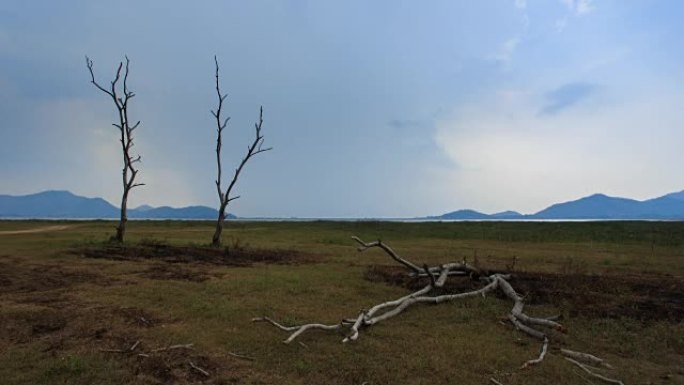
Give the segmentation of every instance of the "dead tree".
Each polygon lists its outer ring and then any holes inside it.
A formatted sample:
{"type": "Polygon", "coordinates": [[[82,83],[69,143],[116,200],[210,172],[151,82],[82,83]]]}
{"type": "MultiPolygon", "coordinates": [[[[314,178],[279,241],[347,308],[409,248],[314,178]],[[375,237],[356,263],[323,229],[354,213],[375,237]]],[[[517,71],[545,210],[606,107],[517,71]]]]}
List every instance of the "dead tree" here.
{"type": "Polygon", "coordinates": [[[247,162],[254,156],[260,153],[271,150],[273,148],[262,148],[264,138],[261,133],[263,121],[263,107],[260,107],[259,118],[257,123],[255,123],[255,136],[252,142],[247,148],[247,152],[235,170],[232,180],[225,191],[221,187],[222,175],[222,163],[221,159],[222,139],[222,133],[231,117],[223,119],[221,115],[224,102],[228,94],[222,94],[220,90],[219,75],[219,65],[215,55],[215,65],[216,92],[218,97],[218,105],[216,110],[211,112],[216,121],[217,129],[216,155],[217,165],[217,178],[215,182],[220,201],[217,220],[216,227],[212,240],[212,246],[217,247],[221,246],[221,236],[227,208],[230,202],[239,198],[239,196],[231,196],[231,192],[236,184],[240,174],[247,162]]]}
{"type": "MultiPolygon", "coordinates": [[[[539,355],[524,362],[519,369],[524,369],[542,362],[547,354],[551,338],[550,330],[566,333],[565,327],[557,321],[557,317],[538,318],[530,316],[524,312],[524,304],[523,297],[517,293],[509,281],[512,277],[508,274],[494,273],[488,275],[476,267],[470,265],[465,262],[454,262],[430,267],[426,265],[420,266],[402,257],[381,241],[367,243],[356,237],[352,237],[359,245],[359,251],[377,247],[385,251],[393,260],[407,268],[412,277],[428,277],[429,283],[421,289],[397,299],[377,304],[366,310],[360,311],[356,317],[344,319],[337,323],[331,324],[313,323],[291,326],[283,325],[268,317],[253,318],[253,322],[266,322],[291,334],[282,342],[289,344],[307,331],[314,329],[333,331],[347,331],[343,343],[357,340],[362,330],[396,316],[411,306],[422,304],[436,304],[464,299],[469,297],[480,296],[484,297],[489,293],[499,290],[508,299],[513,302],[513,306],[506,318],[514,328],[542,342],[539,355]],[[431,295],[430,294],[442,290],[449,277],[458,276],[479,280],[482,285],[479,289],[466,292],[431,295]]],[[[565,359],[594,377],[608,383],[623,385],[621,381],[613,379],[596,372],[595,368],[587,365],[601,366],[611,369],[612,367],[601,359],[590,354],[561,349],[561,353],[565,359]],[[579,363],[584,360],[587,364],[579,363]]],[[[491,380],[495,383],[499,383],[496,379],[491,380]]]]}
{"type": "Polygon", "coordinates": [[[132,155],[133,139],[133,133],[140,123],[140,120],[131,126],[128,114],[129,101],[136,95],[128,89],[127,81],[129,73],[129,60],[127,56],[125,57],[126,61],[124,66],[123,62],[119,63],[114,79],[110,84],[109,88],[102,87],[95,79],[93,68],[93,62],[86,55],[86,64],[91,76],[91,83],[98,89],[111,97],[116,107],[118,114],[118,123],[112,123],[120,131],[120,140],[123,157],[122,179],[123,189],[120,211],[120,221],[116,230],[116,235],[111,239],[120,243],[124,241],[127,219],[127,204],[129,193],[133,188],[144,185],[143,183],[135,183],[135,179],[139,170],[135,168],[135,163],[139,163],[142,157],[132,155]],[[124,69],[122,89],[120,95],[117,89],[117,85],[121,79],[121,75],[122,69],[124,69]]]}

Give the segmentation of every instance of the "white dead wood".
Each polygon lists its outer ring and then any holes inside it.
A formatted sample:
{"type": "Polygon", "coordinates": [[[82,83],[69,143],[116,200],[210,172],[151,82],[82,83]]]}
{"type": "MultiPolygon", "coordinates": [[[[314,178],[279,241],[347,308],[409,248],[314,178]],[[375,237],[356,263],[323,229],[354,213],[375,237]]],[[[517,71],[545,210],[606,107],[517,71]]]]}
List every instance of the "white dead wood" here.
{"type": "Polygon", "coordinates": [[[233,357],[250,361],[254,361],[255,359],[255,358],[241,353],[231,352],[227,352],[227,354],[233,357]]]}
{"type": "Polygon", "coordinates": [[[560,349],[562,355],[572,358],[579,361],[584,361],[594,366],[602,366],[609,369],[613,369],[613,366],[607,363],[602,359],[593,355],[586,353],[578,352],[567,349],[560,349]]]}
{"type": "Polygon", "coordinates": [[[565,359],[580,368],[588,374],[593,377],[601,380],[607,383],[615,384],[620,385],[625,385],[622,381],[610,378],[607,377],[593,371],[587,366],[569,357],[565,357],[565,359]]]}
{"type": "Polygon", "coordinates": [[[548,338],[544,338],[544,340],[540,354],[538,358],[529,360],[524,363],[521,367],[521,369],[524,369],[530,366],[538,364],[542,362],[547,352],[549,342],[548,338]]]}
{"type": "MultiPolygon", "coordinates": [[[[485,297],[488,293],[499,290],[514,304],[507,318],[516,329],[543,342],[538,356],[523,363],[521,369],[542,363],[549,351],[550,338],[545,330],[549,329],[564,333],[568,330],[558,321],[559,316],[542,318],[530,316],[524,312],[524,297],[517,293],[510,283],[511,275],[496,273],[485,275],[476,267],[469,265],[465,261],[444,264],[435,266],[419,265],[401,256],[382,241],[366,242],[353,235],[352,239],[359,244],[358,251],[364,251],[370,248],[379,247],[395,261],[407,268],[411,277],[427,277],[430,283],[414,292],[396,299],[380,303],[360,312],[357,317],[343,319],[340,323],[331,325],[316,323],[288,326],[279,323],[268,317],[253,318],[252,322],[267,322],[279,329],[291,333],[284,343],[290,343],[309,329],[319,329],[332,331],[349,330],[342,342],[354,341],[358,339],[363,328],[372,326],[396,316],[411,306],[419,304],[437,304],[477,296],[485,297]],[[434,295],[435,289],[443,290],[448,278],[461,275],[484,283],[481,288],[465,292],[434,295]]],[[[593,376],[607,382],[623,385],[620,381],[610,379],[594,372],[574,359],[612,368],[601,359],[589,354],[560,349],[566,359],[593,376]]],[[[500,384],[495,378],[489,380],[496,384],[500,384]]]]}
{"type": "Polygon", "coordinates": [[[208,377],[210,377],[210,373],[204,369],[196,365],[191,361],[188,361],[189,364],[191,368],[199,372],[205,376],[208,377]]]}
{"type": "Polygon", "coordinates": [[[133,345],[126,349],[100,349],[101,352],[118,353],[131,353],[137,348],[141,341],[137,340],[133,345]]]}
{"type": "Polygon", "coordinates": [[[167,347],[159,348],[150,351],[153,353],[170,350],[181,349],[192,349],[192,348],[194,344],[192,343],[188,343],[190,344],[182,344],[172,345],[167,347]]]}

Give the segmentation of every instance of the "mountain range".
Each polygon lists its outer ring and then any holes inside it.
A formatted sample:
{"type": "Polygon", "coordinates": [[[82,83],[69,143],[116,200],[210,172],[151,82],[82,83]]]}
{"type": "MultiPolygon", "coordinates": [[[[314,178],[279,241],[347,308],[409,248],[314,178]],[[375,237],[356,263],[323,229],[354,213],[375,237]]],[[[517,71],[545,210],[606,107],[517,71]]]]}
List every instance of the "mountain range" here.
{"type": "MultiPolygon", "coordinates": [[[[487,214],[469,209],[450,212],[442,215],[417,219],[442,220],[597,220],[684,220],[684,190],[655,198],[642,201],[599,194],[595,194],[572,201],[554,204],[534,214],[523,214],[513,211],[506,211],[493,214],[487,214]]],[[[53,219],[66,218],[73,219],[118,218],[120,213],[118,208],[101,198],[88,198],[76,195],[68,191],[46,191],[39,193],[20,196],[0,195],[0,218],[49,218],[53,219]]],[[[167,206],[157,207],[142,205],[127,211],[130,219],[216,219],[219,213],[216,209],[204,206],[192,206],[177,208],[167,206]]],[[[226,218],[237,218],[231,214],[227,214],[226,218]]]]}
{"type": "Polygon", "coordinates": [[[617,197],[612,197],[602,194],[595,194],[572,201],[554,204],[536,213],[527,215],[512,211],[508,211],[492,214],[487,214],[472,210],[459,210],[436,216],[428,217],[429,219],[444,220],[486,220],[507,219],[511,220],[566,219],[572,220],[576,219],[635,220],[684,220],[684,190],[655,198],[642,201],[617,197]]]}
{"type": "MultiPolygon", "coordinates": [[[[118,218],[120,214],[120,210],[102,198],[88,198],[76,195],[68,191],[47,191],[34,194],[20,196],[0,195],[0,217],[7,218],[65,218],[74,219],[95,218],[99,219],[118,218]]],[[[143,205],[136,208],[129,209],[127,213],[129,218],[136,219],[216,219],[219,213],[216,209],[204,206],[192,206],[176,208],[166,206],[154,207],[147,205],[143,205]]],[[[226,218],[236,218],[231,214],[227,214],[226,218]]]]}

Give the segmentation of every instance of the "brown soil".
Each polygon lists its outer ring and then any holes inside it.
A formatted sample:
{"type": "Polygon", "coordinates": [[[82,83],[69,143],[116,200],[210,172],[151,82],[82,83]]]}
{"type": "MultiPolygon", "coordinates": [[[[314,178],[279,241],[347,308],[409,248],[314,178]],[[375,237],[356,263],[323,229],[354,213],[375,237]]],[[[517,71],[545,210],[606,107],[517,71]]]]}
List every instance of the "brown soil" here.
{"type": "Polygon", "coordinates": [[[21,230],[10,230],[0,231],[0,235],[12,235],[25,234],[38,233],[55,231],[59,231],[67,229],[74,227],[73,225],[55,225],[53,226],[45,226],[36,228],[21,230]]]}
{"type": "Polygon", "coordinates": [[[162,263],[158,263],[145,270],[140,273],[140,276],[151,279],[162,280],[180,280],[194,282],[203,282],[213,277],[218,277],[219,275],[197,268],[190,268],[176,264],[162,263]]]}
{"type": "MultiPolygon", "coordinates": [[[[18,260],[5,260],[0,263],[0,350],[4,347],[29,344],[38,345],[41,353],[55,357],[63,357],[70,354],[105,355],[107,359],[118,360],[135,374],[137,384],[218,384],[224,382],[226,373],[251,371],[249,367],[230,357],[213,357],[202,352],[200,347],[167,350],[154,352],[153,350],[176,344],[186,344],[194,341],[158,341],[154,329],[178,322],[147,310],[134,307],[121,307],[91,303],[77,295],[79,285],[86,284],[104,285],[123,284],[127,282],[106,277],[95,272],[53,265],[27,265],[18,260]],[[190,362],[210,373],[209,377],[191,367],[190,362]],[[128,351],[136,342],[140,341],[134,351],[128,351]]],[[[160,275],[166,279],[198,279],[199,275],[190,275],[175,264],[161,264],[152,267],[142,274],[160,275]]]]}
{"type": "Polygon", "coordinates": [[[248,266],[254,263],[268,263],[287,264],[306,263],[315,262],[311,256],[294,250],[280,249],[261,249],[245,247],[237,247],[215,248],[200,246],[181,246],[152,242],[144,242],[139,244],[125,245],[108,244],[81,248],[72,251],[76,254],[91,258],[98,258],[116,260],[155,260],[173,263],[184,263],[199,262],[217,265],[236,266],[248,266]]]}
{"type": "Polygon", "coordinates": [[[9,293],[22,293],[39,292],[51,290],[67,288],[78,284],[87,283],[91,283],[103,286],[109,285],[116,280],[87,270],[75,268],[67,268],[55,265],[43,265],[27,266],[20,263],[6,263],[0,262],[0,294],[9,293]]]}
{"type": "MultiPolygon", "coordinates": [[[[572,317],[580,316],[594,318],[618,318],[623,317],[646,321],[664,320],[674,322],[683,322],[684,315],[684,280],[670,276],[608,275],[556,274],[549,273],[515,272],[510,281],[514,288],[523,296],[527,304],[550,304],[560,309],[564,315],[572,317]]],[[[410,278],[405,269],[395,266],[371,266],[365,274],[366,279],[373,281],[380,281],[404,287],[412,291],[420,289],[429,283],[427,278],[410,278]]],[[[468,277],[451,277],[441,291],[452,293],[464,292],[482,287],[482,283],[468,277]]]]}

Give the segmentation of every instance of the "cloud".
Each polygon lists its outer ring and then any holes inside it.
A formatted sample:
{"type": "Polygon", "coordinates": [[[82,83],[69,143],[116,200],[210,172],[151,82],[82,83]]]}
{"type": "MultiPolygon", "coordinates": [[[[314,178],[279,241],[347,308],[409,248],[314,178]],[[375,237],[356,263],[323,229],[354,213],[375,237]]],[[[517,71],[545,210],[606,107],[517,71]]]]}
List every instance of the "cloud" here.
{"type": "Polygon", "coordinates": [[[563,4],[567,6],[569,10],[575,14],[575,15],[580,16],[592,12],[595,8],[594,3],[593,5],[593,0],[560,0],[563,4]]]}
{"type": "Polygon", "coordinates": [[[684,162],[684,154],[677,148],[684,140],[684,117],[679,111],[678,104],[684,102],[683,95],[668,95],[655,93],[601,108],[577,108],[565,114],[541,116],[537,113],[539,94],[522,92],[500,92],[456,109],[450,116],[437,122],[435,141],[454,165],[442,174],[443,183],[451,187],[454,208],[471,207],[488,211],[512,209],[530,213],[535,212],[554,202],[574,199],[597,192],[642,198],[680,189],[684,174],[684,170],[671,165],[684,162]]]}
{"type": "Polygon", "coordinates": [[[566,28],[568,24],[567,18],[557,19],[554,25],[555,30],[559,33],[563,32],[566,28]]]}
{"type": "Polygon", "coordinates": [[[523,9],[525,9],[527,6],[527,1],[525,0],[514,0],[514,4],[516,8],[523,9]]]}
{"type": "Polygon", "coordinates": [[[507,40],[502,44],[498,50],[492,57],[496,61],[500,63],[505,65],[509,64],[512,59],[512,57],[521,41],[521,38],[515,37],[507,40]]]}
{"type": "Polygon", "coordinates": [[[419,128],[424,127],[429,123],[423,121],[411,119],[391,119],[387,124],[391,127],[398,129],[404,129],[419,128]]]}
{"type": "Polygon", "coordinates": [[[555,89],[545,94],[545,104],[538,113],[541,115],[554,115],[570,107],[591,96],[597,91],[598,85],[578,82],[576,83],[569,83],[555,89]]]}

